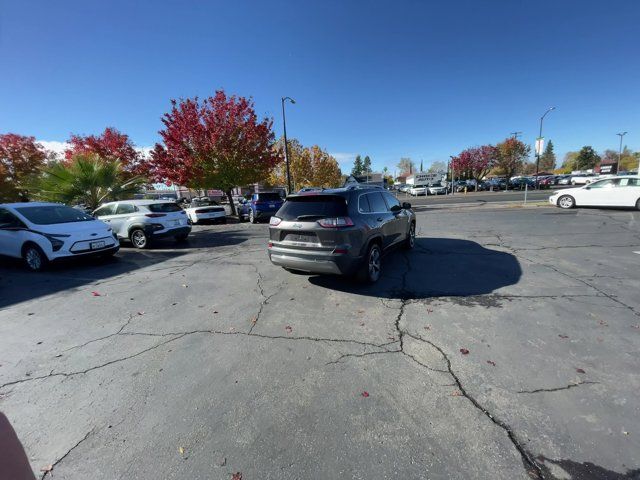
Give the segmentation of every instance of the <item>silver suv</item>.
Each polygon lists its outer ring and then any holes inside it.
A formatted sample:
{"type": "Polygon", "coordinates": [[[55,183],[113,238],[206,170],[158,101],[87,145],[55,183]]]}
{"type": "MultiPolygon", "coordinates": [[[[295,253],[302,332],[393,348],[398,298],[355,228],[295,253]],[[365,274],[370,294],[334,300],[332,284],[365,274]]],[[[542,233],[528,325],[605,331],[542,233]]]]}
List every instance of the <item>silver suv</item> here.
{"type": "Polygon", "coordinates": [[[360,186],[352,186],[345,188],[304,193],[288,196],[284,204],[270,220],[270,239],[268,245],[268,255],[273,264],[292,270],[317,273],[351,275],[355,274],[363,281],[373,283],[379,279],[381,272],[381,259],[383,252],[399,244],[409,249],[414,247],[416,218],[409,203],[401,203],[391,194],[380,188],[360,186]]]}
{"type": "Polygon", "coordinates": [[[191,230],[191,224],[184,210],[174,202],[153,200],[127,200],[122,201],[106,203],[93,212],[93,216],[108,224],[120,240],[130,240],[134,247],[141,249],[147,248],[153,239],[172,236],[178,241],[186,240],[191,230]]]}

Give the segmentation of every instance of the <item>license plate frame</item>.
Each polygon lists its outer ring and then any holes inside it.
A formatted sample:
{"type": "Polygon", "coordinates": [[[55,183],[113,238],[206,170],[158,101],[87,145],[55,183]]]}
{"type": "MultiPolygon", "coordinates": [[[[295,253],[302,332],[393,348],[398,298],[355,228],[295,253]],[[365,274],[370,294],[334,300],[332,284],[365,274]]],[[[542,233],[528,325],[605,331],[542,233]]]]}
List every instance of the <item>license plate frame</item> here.
{"type": "Polygon", "coordinates": [[[103,240],[101,241],[96,241],[90,242],[89,247],[90,245],[90,250],[96,250],[105,248],[106,244],[107,243],[103,240]]]}

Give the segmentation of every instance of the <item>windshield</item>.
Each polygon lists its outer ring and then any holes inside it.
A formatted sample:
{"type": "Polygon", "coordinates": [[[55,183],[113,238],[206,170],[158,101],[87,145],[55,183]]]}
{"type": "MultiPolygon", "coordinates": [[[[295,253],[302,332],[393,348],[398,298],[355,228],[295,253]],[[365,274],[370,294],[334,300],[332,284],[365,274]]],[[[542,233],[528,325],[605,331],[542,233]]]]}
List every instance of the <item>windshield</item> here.
{"type": "Polygon", "coordinates": [[[95,220],[94,218],[77,209],[62,205],[51,205],[49,206],[32,206],[15,208],[16,210],[30,222],[39,225],[47,225],[95,220]]]}
{"type": "Polygon", "coordinates": [[[305,196],[289,198],[280,209],[277,213],[276,216],[284,220],[290,220],[347,216],[347,206],[344,197],[333,195],[313,195],[311,196],[305,196]]]}
{"type": "Polygon", "coordinates": [[[165,213],[176,212],[182,210],[180,206],[175,203],[156,203],[147,205],[148,210],[155,213],[165,213]]]}

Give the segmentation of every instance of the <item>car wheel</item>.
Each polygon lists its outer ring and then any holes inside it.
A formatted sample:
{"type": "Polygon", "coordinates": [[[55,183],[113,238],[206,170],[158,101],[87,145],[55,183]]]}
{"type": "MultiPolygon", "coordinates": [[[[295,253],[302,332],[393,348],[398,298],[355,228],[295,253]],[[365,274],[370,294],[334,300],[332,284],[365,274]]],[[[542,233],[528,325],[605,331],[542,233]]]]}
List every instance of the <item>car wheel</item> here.
{"type": "Polygon", "coordinates": [[[42,250],[37,245],[33,244],[28,244],[23,250],[23,259],[28,269],[35,272],[43,270],[47,266],[48,260],[46,256],[42,250]]]}
{"type": "Polygon", "coordinates": [[[254,210],[252,209],[250,209],[249,214],[249,220],[252,224],[256,224],[257,223],[257,219],[254,213],[254,210]]]}
{"type": "Polygon", "coordinates": [[[640,198],[639,198],[636,203],[636,209],[639,210],[640,210],[640,198]]]}
{"type": "Polygon", "coordinates": [[[371,284],[377,282],[381,274],[381,251],[380,246],[376,243],[372,243],[369,247],[363,264],[361,268],[360,277],[361,281],[371,284]]]}
{"type": "Polygon", "coordinates": [[[561,208],[566,209],[570,209],[574,207],[575,206],[575,202],[574,198],[569,195],[562,195],[558,200],[558,206],[561,208]]]}
{"type": "Polygon", "coordinates": [[[404,248],[410,250],[408,249],[413,249],[415,245],[415,240],[416,226],[414,222],[411,222],[409,230],[408,235],[404,243],[404,248]]]}
{"type": "Polygon", "coordinates": [[[130,234],[130,239],[134,247],[140,249],[144,249],[148,247],[149,241],[148,237],[145,232],[141,229],[134,229],[130,234]]]}
{"type": "Polygon", "coordinates": [[[175,240],[178,242],[183,242],[187,240],[188,238],[188,233],[186,234],[182,234],[175,236],[175,240]]]}

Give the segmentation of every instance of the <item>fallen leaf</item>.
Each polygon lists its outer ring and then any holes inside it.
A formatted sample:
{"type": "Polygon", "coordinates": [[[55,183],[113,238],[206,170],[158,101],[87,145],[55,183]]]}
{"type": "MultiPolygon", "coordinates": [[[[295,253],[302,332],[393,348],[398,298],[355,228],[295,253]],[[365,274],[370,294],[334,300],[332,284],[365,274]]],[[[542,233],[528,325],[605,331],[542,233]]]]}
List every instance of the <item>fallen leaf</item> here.
{"type": "Polygon", "coordinates": [[[92,295],[97,297],[102,295],[96,291],[92,291],[91,293],[92,295]]]}
{"type": "Polygon", "coordinates": [[[360,326],[365,326],[365,322],[360,322],[360,326]]]}
{"type": "Polygon", "coordinates": [[[178,446],[178,450],[181,456],[182,455],[184,454],[184,449],[181,445],[179,448],[178,446]]]}
{"type": "Polygon", "coordinates": [[[486,362],[491,365],[495,367],[496,365],[496,363],[494,361],[488,360],[486,362]]]}
{"type": "Polygon", "coordinates": [[[388,336],[387,338],[392,341],[395,341],[395,337],[392,336],[388,336]]]}
{"type": "Polygon", "coordinates": [[[427,325],[427,326],[422,327],[426,330],[431,330],[431,325],[427,325]]]}
{"type": "Polygon", "coordinates": [[[632,325],[632,328],[639,329],[640,329],[640,324],[635,324],[637,325],[632,325]]]}
{"type": "Polygon", "coordinates": [[[41,472],[51,472],[53,469],[53,465],[50,464],[50,465],[45,466],[40,469],[41,472]]]}
{"type": "Polygon", "coordinates": [[[136,313],[138,314],[137,315],[141,316],[145,314],[145,313],[144,311],[140,311],[136,313]]]}
{"type": "Polygon", "coordinates": [[[230,480],[242,480],[242,473],[238,472],[232,474],[232,479],[230,480]]]}
{"type": "Polygon", "coordinates": [[[213,314],[218,314],[218,311],[215,311],[214,309],[213,314]]]}
{"type": "Polygon", "coordinates": [[[292,301],[296,299],[292,297],[291,299],[290,297],[290,301],[292,301]]]}
{"type": "Polygon", "coordinates": [[[235,327],[229,327],[229,331],[231,332],[235,331],[235,327]]]}
{"type": "Polygon", "coordinates": [[[430,314],[428,313],[433,313],[434,310],[429,308],[427,308],[427,313],[430,314]]]}
{"type": "Polygon", "coordinates": [[[462,396],[462,392],[455,390],[457,391],[455,391],[450,395],[453,396],[462,396]]]}
{"type": "Polygon", "coordinates": [[[362,310],[358,310],[357,313],[363,313],[366,311],[362,310]]]}
{"type": "Polygon", "coordinates": [[[599,322],[598,323],[603,326],[608,326],[608,323],[607,322],[603,320],[599,320],[599,322]]]}
{"type": "Polygon", "coordinates": [[[468,349],[464,348],[461,348],[460,351],[463,355],[466,355],[470,353],[468,349]]]}
{"type": "Polygon", "coordinates": [[[292,332],[292,327],[290,326],[286,326],[285,329],[287,332],[287,333],[291,334],[292,332]]]}
{"type": "Polygon", "coordinates": [[[253,317],[251,320],[251,322],[254,326],[257,322],[257,317],[253,317]]]}
{"type": "Polygon", "coordinates": [[[629,435],[629,433],[630,432],[626,431],[621,432],[625,435],[629,435]]]}
{"type": "Polygon", "coordinates": [[[361,396],[366,398],[370,396],[368,392],[367,391],[363,391],[361,394],[361,396]]]}
{"type": "Polygon", "coordinates": [[[567,335],[559,334],[558,336],[563,339],[567,339],[570,337],[567,335]]]}
{"type": "Polygon", "coordinates": [[[576,372],[580,374],[584,374],[586,373],[585,370],[584,370],[581,368],[576,368],[576,372]]]}
{"type": "Polygon", "coordinates": [[[182,287],[187,288],[188,288],[188,285],[184,284],[182,284],[182,287]]]}

